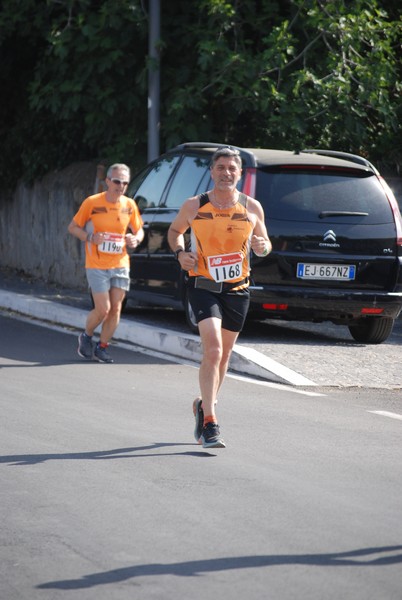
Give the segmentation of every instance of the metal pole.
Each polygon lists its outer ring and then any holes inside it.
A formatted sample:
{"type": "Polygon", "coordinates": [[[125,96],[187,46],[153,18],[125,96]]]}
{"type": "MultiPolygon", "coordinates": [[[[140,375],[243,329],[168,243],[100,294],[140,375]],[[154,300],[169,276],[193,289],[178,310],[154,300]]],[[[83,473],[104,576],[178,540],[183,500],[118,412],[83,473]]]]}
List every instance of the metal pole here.
{"type": "Polygon", "coordinates": [[[149,59],[148,82],[148,162],[159,156],[159,130],[160,88],[160,67],[158,45],[160,34],[160,0],[150,0],[149,5],[149,59]]]}

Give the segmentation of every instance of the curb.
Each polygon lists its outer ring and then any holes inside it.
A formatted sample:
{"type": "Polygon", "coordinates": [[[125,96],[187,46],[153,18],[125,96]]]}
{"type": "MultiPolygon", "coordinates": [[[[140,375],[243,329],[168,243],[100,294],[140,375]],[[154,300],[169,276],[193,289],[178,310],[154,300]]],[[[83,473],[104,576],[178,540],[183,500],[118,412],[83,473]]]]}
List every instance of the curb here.
{"type": "MultiPolygon", "coordinates": [[[[178,332],[127,321],[122,318],[113,340],[127,342],[146,349],[160,352],[183,359],[200,362],[202,354],[201,342],[199,337],[190,333],[183,334],[178,332]]],[[[76,328],[81,331],[86,318],[87,311],[47,300],[37,298],[29,295],[0,290],[0,307],[9,310],[47,322],[76,328]]],[[[316,384],[310,380],[253,349],[236,344],[233,350],[229,365],[230,370],[236,373],[260,378],[272,382],[297,386],[315,386],[316,384]]]]}

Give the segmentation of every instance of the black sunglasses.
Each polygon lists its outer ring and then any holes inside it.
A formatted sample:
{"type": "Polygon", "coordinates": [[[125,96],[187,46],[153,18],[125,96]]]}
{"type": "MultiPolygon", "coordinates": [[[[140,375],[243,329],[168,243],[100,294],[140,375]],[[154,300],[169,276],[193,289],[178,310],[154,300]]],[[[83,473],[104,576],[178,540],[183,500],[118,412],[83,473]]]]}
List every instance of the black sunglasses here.
{"type": "Polygon", "coordinates": [[[114,184],[127,186],[129,182],[128,181],[124,181],[117,178],[111,178],[111,180],[114,184]]]}

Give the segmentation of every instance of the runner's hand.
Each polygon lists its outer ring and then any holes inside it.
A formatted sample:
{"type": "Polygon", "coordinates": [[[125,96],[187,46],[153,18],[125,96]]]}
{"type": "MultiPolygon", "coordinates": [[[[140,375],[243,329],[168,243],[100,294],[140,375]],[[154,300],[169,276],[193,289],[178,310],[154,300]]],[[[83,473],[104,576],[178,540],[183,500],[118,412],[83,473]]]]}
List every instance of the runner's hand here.
{"type": "Polygon", "coordinates": [[[194,268],[198,261],[198,258],[196,253],[183,251],[179,255],[178,260],[183,270],[188,271],[194,268]]]}
{"type": "Polygon", "coordinates": [[[125,236],[125,240],[127,247],[132,248],[136,248],[139,244],[138,240],[135,235],[131,234],[126,234],[125,236]]]}
{"type": "Polygon", "coordinates": [[[254,253],[258,256],[262,256],[266,254],[270,251],[270,246],[268,242],[265,238],[261,236],[253,235],[251,239],[251,247],[254,253]]]}

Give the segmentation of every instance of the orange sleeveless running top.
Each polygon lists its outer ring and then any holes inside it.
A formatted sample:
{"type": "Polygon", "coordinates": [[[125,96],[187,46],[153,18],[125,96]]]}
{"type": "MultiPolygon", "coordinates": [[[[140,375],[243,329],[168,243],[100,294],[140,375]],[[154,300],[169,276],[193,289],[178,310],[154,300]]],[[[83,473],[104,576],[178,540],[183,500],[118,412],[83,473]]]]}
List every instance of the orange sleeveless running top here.
{"type": "MultiPolygon", "coordinates": [[[[189,276],[201,276],[218,281],[227,281],[235,283],[248,277],[250,270],[250,243],[253,227],[247,215],[247,195],[240,193],[238,202],[229,209],[220,209],[215,207],[210,203],[208,195],[204,193],[199,196],[200,206],[196,216],[191,225],[191,251],[198,254],[198,262],[195,268],[189,271],[189,276]]],[[[248,286],[248,282],[238,287],[240,289],[248,286]]]]}

